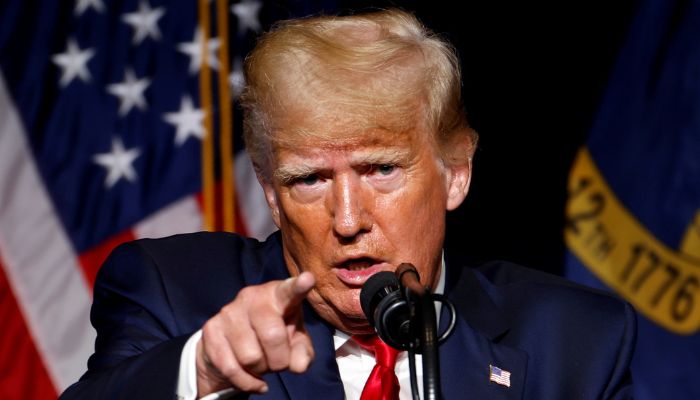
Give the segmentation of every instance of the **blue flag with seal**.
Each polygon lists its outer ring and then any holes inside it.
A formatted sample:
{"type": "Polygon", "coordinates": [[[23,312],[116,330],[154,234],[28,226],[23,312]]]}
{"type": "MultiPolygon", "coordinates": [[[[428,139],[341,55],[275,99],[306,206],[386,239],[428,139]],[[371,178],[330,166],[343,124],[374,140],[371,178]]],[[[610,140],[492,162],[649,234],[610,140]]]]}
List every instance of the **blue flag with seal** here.
{"type": "Polygon", "coordinates": [[[568,249],[565,271],[569,278],[594,286],[611,288],[634,306],[640,315],[637,348],[633,362],[633,375],[636,399],[700,399],[700,274],[700,0],[648,0],[642,1],[611,77],[586,145],[579,153],[570,173],[565,236],[568,249]]]}

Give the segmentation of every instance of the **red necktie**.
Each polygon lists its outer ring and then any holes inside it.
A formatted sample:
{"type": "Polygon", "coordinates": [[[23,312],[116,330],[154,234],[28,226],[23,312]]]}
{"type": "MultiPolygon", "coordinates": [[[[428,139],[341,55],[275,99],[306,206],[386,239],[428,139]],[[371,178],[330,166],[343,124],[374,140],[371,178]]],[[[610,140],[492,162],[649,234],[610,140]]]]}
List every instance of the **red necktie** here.
{"type": "Polygon", "coordinates": [[[376,364],[371,372],[362,392],[360,400],[399,400],[399,383],[394,371],[399,350],[394,349],[380,339],[375,335],[356,336],[352,338],[362,347],[375,355],[376,364]]]}

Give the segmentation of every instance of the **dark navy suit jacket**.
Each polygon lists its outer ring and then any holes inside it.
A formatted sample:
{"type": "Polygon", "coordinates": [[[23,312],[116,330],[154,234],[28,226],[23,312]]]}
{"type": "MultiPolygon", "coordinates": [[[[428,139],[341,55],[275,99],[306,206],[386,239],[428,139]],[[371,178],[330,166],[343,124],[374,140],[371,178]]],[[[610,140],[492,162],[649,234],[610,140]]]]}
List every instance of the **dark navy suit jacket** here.
{"type": "MultiPolygon", "coordinates": [[[[444,399],[618,399],[631,397],[630,361],[635,341],[636,323],[634,312],[627,304],[610,295],[570,283],[560,278],[501,262],[487,264],[477,269],[457,267],[447,257],[445,294],[455,303],[458,315],[455,332],[439,349],[442,388],[444,399]],[[489,382],[489,364],[510,372],[510,388],[489,382]]],[[[198,233],[153,240],[138,240],[118,247],[104,264],[96,280],[91,320],[98,333],[95,352],[88,361],[88,372],[61,396],[65,399],[174,399],[181,351],[188,337],[231,300],[242,287],[288,277],[281,251],[281,240],[276,233],[263,243],[226,233],[198,233]]],[[[298,375],[289,372],[271,373],[264,376],[271,390],[264,397],[275,399],[343,399],[344,394],[336,363],[332,336],[334,330],[305,303],[304,319],[317,355],[308,372],[298,375]]]]}

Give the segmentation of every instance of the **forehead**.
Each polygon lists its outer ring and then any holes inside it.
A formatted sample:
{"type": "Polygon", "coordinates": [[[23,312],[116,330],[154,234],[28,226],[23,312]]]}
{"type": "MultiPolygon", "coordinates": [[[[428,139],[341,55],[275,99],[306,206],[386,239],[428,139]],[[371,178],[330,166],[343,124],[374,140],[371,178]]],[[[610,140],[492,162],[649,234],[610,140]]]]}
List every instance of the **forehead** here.
{"type": "Polygon", "coordinates": [[[274,151],[278,149],[293,149],[306,147],[339,149],[343,147],[401,145],[408,145],[429,136],[422,110],[418,102],[391,109],[381,106],[371,106],[355,104],[342,104],[320,99],[311,105],[301,102],[276,108],[270,115],[271,139],[274,151]]]}
{"type": "Polygon", "coordinates": [[[279,132],[273,145],[273,154],[278,164],[282,158],[287,159],[313,158],[323,156],[354,155],[366,158],[372,154],[387,156],[409,155],[416,152],[426,142],[424,133],[418,130],[414,130],[399,132],[378,128],[373,128],[358,132],[336,132],[328,131],[323,134],[304,132],[279,132]]]}
{"type": "MultiPolygon", "coordinates": [[[[425,148],[432,145],[435,139],[426,126],[420,107],[410,106],[410,110],[379,110],[375,108],[355,107],[346,107],[321,102],[312,111],[302,107],[282,107],[275,110],[274,117],[269,119],[270,127],[267,162],[265,167],[268,176],[277,174],[282,163],[288,166],[292,163],[299,165],[304,163],[310,168],[325,159],[327,164],[331,155],[338,160],[353,153],[360,158],[364,158],[368,161],[359,163],[387,163],[395,161],[408,161],[421,147],[425,148]],[[387,157],[386,150],[390,148],[395,151],[401,148],[402,160],[397,160],[397,157],[387,157]],[[376,153],[372,161],[367,153],[376,153]],[[313,157],[319,162],[310,162],[313,157]],[[384,157],[377,158],[382,152],[384,157]]],[[[353,163],[358,163],[358,157],[354,157],[353,163]]]]}

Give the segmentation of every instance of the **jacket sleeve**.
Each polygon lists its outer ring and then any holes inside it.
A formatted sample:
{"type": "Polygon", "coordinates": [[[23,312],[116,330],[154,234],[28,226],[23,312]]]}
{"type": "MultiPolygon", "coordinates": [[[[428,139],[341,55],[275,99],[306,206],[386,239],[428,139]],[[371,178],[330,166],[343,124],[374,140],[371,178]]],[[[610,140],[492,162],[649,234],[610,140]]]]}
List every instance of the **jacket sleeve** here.
{"type": "Polygon", "coordinates": [[[630,367],[636,343],[637,325],[635,312],[629,303],[625,303],[625,327],[621,337],[619,350],[614,369],[611,375],[610,380],[603,397],[605,399],[609,399],[620,400],[633,398],[633,394],[632,377],[630,367]]]}
{"type": "Polygon", "coordinates": [[[173,311],[156,264],[137,242],[118,246],[101,268],[95,283],[93,305],[91,311],[91,322],[97,332],[95,351],[88,361],[88,370],[79,381],[71,386],[61,395],[60,399],[174,399],[181,352],[191,332],[181,332],[174,317],[173,311]]]}

